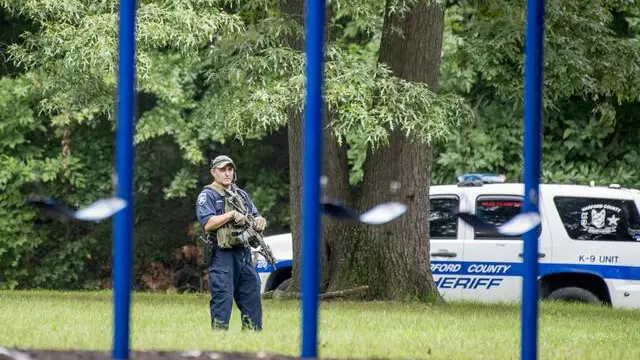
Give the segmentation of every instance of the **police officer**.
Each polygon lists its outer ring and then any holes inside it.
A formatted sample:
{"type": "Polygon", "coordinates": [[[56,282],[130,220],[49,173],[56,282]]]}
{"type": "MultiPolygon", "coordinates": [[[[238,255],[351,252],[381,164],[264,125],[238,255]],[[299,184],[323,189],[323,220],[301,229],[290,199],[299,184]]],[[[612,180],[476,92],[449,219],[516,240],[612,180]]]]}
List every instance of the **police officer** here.
{"type": "Polygon", "coordinates": [[[237,236],[238,230],[250,226],[257,232],[262,232],[266,226],[266,221],[260,214],[247,193],[235,185],[235,164],[229,156],[220,155],[210,162],[210,171],[214,181],[205,187],[197,198],[196,211],[198,220],[211,240],[212,248],[208,261],[208,281],[211,294],[210,307],[212,328],[227,330],[234,299],[240,311],[243,329],[262,330],[262,311],[260,291],[260,280],[252,261],[250,247],[237,236]],[[238,211],[229,200],[236,195],[247,212],[238,211]],[[253,221],[249,222],[249,214],[253,221]]]}

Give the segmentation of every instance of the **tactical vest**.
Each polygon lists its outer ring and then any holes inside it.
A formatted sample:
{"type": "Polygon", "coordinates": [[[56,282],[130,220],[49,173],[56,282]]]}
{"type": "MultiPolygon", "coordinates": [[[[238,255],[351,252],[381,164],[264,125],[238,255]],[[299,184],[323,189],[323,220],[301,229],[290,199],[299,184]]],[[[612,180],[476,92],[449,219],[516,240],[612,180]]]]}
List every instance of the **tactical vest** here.
{"type": "MultiPolygon", "coordinates": [[[[231,220],[211,233],[216,240],[218,249],[226,249],[234,247],[241,246],[242,244],[237,237],[232,235],[240,230],[235,228],[231,220]]],[[[204,187],[214,191],[215,195],[221,197],[224,201],[224,207],[223,212],[226,213],[234,210],[234,207],[229,202],[222,187],[218,186],[214,183],[211,184],[204,187]]],[[[241,203],[243,207],[247,205],[244,204],[244,197],[241,197],[243,201],[241,203]]],[[[246,208],[242,208],[246,212],[246,208]]],[[[220,213],[215,215],[221,215],[220,213]]]]}

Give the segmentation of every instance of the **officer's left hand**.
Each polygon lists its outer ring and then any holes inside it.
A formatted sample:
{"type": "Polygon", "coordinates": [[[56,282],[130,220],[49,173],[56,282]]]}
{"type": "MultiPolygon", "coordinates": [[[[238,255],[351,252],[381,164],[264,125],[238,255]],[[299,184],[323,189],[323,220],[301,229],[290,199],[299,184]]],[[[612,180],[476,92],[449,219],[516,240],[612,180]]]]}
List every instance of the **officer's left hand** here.
{"type": "Polygon", "coordinates": [[[266,228],[267,223],[265,218],[261,217],[256,217],[253,222],[253,227],[256,231],[261,232],[266,228]]]}

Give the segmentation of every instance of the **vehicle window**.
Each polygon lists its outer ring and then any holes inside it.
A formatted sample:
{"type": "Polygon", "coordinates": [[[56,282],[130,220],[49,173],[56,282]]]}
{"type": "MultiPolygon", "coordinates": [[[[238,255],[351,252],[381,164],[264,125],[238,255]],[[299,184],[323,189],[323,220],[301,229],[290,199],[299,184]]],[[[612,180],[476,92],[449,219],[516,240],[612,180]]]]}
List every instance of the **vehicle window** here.
{"type": "Polygon", "coordinates": [[[569,237],[576,240],[617,241],[640,241],[640,216],[634,201],[630,200],[572,197],[557,196],[553,200],[569,237]]]}
{"type": "Polygon", "coordinates": [[[459,210],[459,199],[452,197],[450,198],[434,198],[430,199],[430,211],[429,216],[430,234],[430,238],[435,239],[457,239],[458,221],[456,214],[459,210]]]}
{"type": "MultiPolygon", "coordinates": [[[[510,220],[521,212],[522,201],[520,197],[512,196],[479,196],[476,202],[476,214],[485,221],[489,223],[497,226],[501,225],[510,220]]],[[[494,231],[474,229],[474,238],[479,239],[520,239],[520,236],[507,236],[494,231]]]]}

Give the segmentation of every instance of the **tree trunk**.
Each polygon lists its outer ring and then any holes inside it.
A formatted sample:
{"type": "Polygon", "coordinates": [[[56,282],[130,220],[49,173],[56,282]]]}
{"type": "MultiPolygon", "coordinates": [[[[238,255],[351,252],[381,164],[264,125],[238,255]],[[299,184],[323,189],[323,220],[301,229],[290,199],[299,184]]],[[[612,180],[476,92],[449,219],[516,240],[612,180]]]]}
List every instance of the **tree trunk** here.
{"type": "MultiPolygon", "coordinates": [[[[293,261],[292,282],[290,286],[290,291],[298,291],[300,287],[299,284],[299,265],[300,253],[301,207],[302,169],[302,150],[303,124],[301,114],[294,108],[287,109],[288,125],[289,171],[290,183],[289,187],[290,215],[290,221],[293,251],[293,261]]],[[[301,25],[303,25],[304,13],[304,0],[281,0],[279,4],[283,17],[297,21],[301,25]]],[[[284,45],[289,47],[294,50],[299,51],[303,51],[303,39],[295,35],[289,35],[284,37],[283,41],[284,45]]]]}
{"type": "MultiPolygon", "coordinates": [[[[344,246],[345,240],[351,237],[355,228],[350,224],[323,216],[322,231],[322,255],[321,260],[322,272],[321,291],[334,290],[344,290],[340,285],[340,278],[342,273],[342,265],[347,255],[348,248],[344,246]]],[[[329,197],[349,203],[353,200],[349,187],[349,169],[346,146],[340,146],[336,138],[328,127],[330,117],[325,116],[323,172],[329,178],[325,194],[329,197]]]]}
{"type": "MultiPolygon", "coordinates": [[[[340,146],[325,126],[323,172],[329,179],[327,194],[364,210],[377,203],[392,200],[402,201],[408,205],[408,212],[398,221],[380,227],[361,227],[323,217],[323,243],[321,253],[322,276],[321,291],[338,291],[356,286],[369,286],[368,298],[380,299],[416,299],[439,298],[429,267],[428,195],[430,180],[431,148],[406,138],[404,134],[396,131],[391,136],[390,147],[369,152],[364,167],[365,175],[359,197],[352,193],[348,181],[349,176],[346,147],[340,146]],[[397,193],[391,194],[389,188],[392,181],[398,181],[402,186],[397,193]]],[[[379,61],[388,64],[397,76],[407,80],[427,83],[434,92],[439,68],[444,22],[444,9],[437,5],[418,3],[404,16],[386,12],[379,61]],[[397,28],[405,35],[396,33],[397,28]]],[[[291,291],[299,291],[300,269],[300,247],[302,156],[302,116],[290,111],[288,126],[289,131],[291,222],[294,256],[291,291]]],[[[282,3],[282,12],[301,22],[304,18],[303,1],[290,0],[282,3]]],[[[302,50],[302,39],[287,39],[288,43],[293,49],[302,50]]],[[[331,114],[325,112],[325,125],[329,123],[331,114]]]]}
{"type": "MultiPolygon", "coordinates": [[[[351,285],[369,285],[371,290],[370,296],[377,299],[440,299],[429,265],[429,227],[428,222],[431,161],[431,148],[405,136],[401,131],[396,130],[391,134],[389,146],[369,151],[365,162],[362,194],[359,200],[359,207],[364,210],[378,203],[393,200],[400,201],[408,205],[407,213],[397,221],[378,227],[363,227],[354,238],[343,239],[349,241],[352,249],[350,258],[341,271],[351,275],[351,285]],[[398,181],[401,188],[395,193],[390,192],[390,183],[398,181]]],[[[444,24],[444,11],[441,5],[424,0],[414,5],[411,10],[404,14],[386,12],[379,58],[379,62],[388,64],[395,75],[406,80],[426,83],[435,92],[439,70],[444,24]]]]}
{"type": "MultiPolygon", "coordinates": [[[[290,196],[291,228],[293,247],[293,259],[292,282],[289,291],[300,291],[300,271],[299,260],[301,256],[301,226],[302,164],[303,116],[293,108],[288,110],[288,136],[290,176],[290,196]]],[[[330,115],[325,107],[323,118],[325,127],[323,148],[323,174],[327,174],[329,178],[329,184],[326,194],[341,199],[347,199],[349,195],[348,185],[349,172],[346,146],[340,146],[327,127],[330,115]]],[[[334,239],[341,239],[348,228],[342,226],[334,221],[323,218],[321,257],[321,292],[329,287],[329,279],[333,278],[340,267],[338,261],[342,257],[339,249],[333,250],[334,239]]],[[[280,9],[285,17],[296,20],[300,25],[304,26],[304,0],[283,0],[280,4],[280,9]]],[[[304,52],[304,39],[296,36],[289,36],[284,39],[286,45],[300,52],[304,52]]],[[[324,39],[328,39],[329,33],[327,32],[324,39]]],[[[328,13],[327,20],[332,15],[328,13]]]]}

